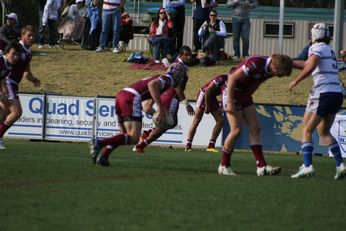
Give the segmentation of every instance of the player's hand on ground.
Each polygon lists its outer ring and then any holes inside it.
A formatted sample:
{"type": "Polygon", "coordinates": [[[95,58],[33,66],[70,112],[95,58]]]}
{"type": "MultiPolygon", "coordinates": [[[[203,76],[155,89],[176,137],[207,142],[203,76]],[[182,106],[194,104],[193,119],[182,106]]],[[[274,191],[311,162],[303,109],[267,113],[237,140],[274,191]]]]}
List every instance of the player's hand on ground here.
{"type": "Polygon", "coordinates": [[[186,109],[188,113],[188,115],[192,116],[196,115],[195,114],[193,107],[191,105],[187,105],[186,108],[186,109]]]}

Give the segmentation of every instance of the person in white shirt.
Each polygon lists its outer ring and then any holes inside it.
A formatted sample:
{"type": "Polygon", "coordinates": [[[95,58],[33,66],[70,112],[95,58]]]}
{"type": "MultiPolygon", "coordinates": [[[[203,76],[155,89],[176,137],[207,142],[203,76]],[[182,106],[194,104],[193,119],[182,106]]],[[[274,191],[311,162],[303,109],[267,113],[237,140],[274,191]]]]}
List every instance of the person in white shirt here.
{"type": "Polygon", "coordinates": [[[43,48],[45,41],[44,35],[45,33],[46,28],[48,28],[49,32],[49,48],[54,48],[57,43],[57,38],[56,33],[57,35],[57,29],[56,22],[58,18],[58,10],[60,9],[61,5],[61,0],[47,0],[46,4],[45,5],[43,14],[42,19],[42,25],[39,31],[39,37],[38,41],[39,45],[39,48],[43,48]]]}
{"type": "Polygon", "coordinates": [[[338,74],[336,54],[329,45],[330,41],[329,30],[325,23],[316,23],[311,30],[311,34],[312,44],[309,49],[308,58],[306,61],[294,61],[294,66],[302,71],[295,79],[290,82],[289,87],[290,92],[295,87],[304,79],[311,75],[313,79],[313,85],[308,99],[303,121],[304,126],[302,132],[302,142],[301,151],[304,157],[304,162],[296,173],[291,176],[293,178],[300,178],[308,176],[313,176],[315,172],[312,164],[313,142],[312,134],[317,129],[320,139],[328,146],[329,152],[334,155],[336,162],[336,174],[334,178],[336,180],[344,178],[346,174],[346,169],[343,162],[339,145],[335,138],[331,135],[330,130],[336,114],[342,106],[343,100],[342,90],[338,74]]]}

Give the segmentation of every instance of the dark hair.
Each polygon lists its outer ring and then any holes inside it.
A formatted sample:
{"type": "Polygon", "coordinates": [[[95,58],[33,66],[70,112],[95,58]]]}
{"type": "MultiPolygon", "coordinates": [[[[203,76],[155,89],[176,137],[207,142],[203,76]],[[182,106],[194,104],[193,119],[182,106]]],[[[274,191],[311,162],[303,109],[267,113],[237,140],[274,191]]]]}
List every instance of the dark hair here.
{"type": "MultiPolygon", "coordinates": [[[[160,23],[159,22],[160,16],[159,17],[160,13],[160,12],[162,9],[165,10],[166,13],[166,9],[162,7],[161,7],[156,14],[156,16],[154,22],[156,24],[160,23]]],[[[166,17],[167,19],[167,16],[166,17]]]]}
{"type": "Polygon", "coordinates": [[[34,27],[31,25],[28,25],[24,26],[21,30],[21,35],[23,35],[27,33],[29,31],[35,34],[36,34],[36,30],[35,27],[34,27]]]}
{"type": "Polygon", "coordinates": [[[218,15],[216,10],[214,9],[212,9],[209,13],[209,14],[213,12],[214,14],[215,12],[216,16],[218,15]]]}
{"type": "Polygon", "coordinates": [[[179,51],[179,56],[181,56],[185,53],[183,52],[190,52],[191,53],[192,52],[190,47],[185,45],[181,47],[179,51]]]}
{"type": "Polygon", "coordinates": [[[5,50],[4,48],[5,54],[8,54],[9,53],[11,49],[13,49],[17,52],[22,52],[22,45],[16,41],[12,40],[14,41],[12,41],[6,45],[5,50]]]}
{"type": "Polygon", "coordinates": [[[331,41],[331,38],[329,37],[323,37],[325,38],[317,39],[316,38],[315,42],[321,42],[325,43],[329,45],[331,41]]]}

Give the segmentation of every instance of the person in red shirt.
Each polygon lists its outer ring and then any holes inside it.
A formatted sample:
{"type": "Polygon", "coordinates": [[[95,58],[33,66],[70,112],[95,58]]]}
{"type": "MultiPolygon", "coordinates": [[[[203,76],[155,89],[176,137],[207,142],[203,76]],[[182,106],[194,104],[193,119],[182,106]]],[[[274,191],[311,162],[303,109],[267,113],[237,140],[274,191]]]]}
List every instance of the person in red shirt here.
{"type": "MultiPolygon", "coordinates": [[[[135,152],[143,153],[145,148],[146,147],[151,143],[156,140],[164,134],[167,130],[172,129],[178,124],[178,119],[177,112],[178,114],[179,104],[180,100],[178,95],[173,87],[172,87],[163,93],[162,93],[160,97],[168,113],[172,114],[173,115],[174,123],[171,127],[162,127],[156,126],[152,129],[147,130],[143,131],[143,132],[140,138],[140,143],[136,145],[133,149],[134,153],[135,152]]],[[[194,111],[192,107],[188,102],[189,101],[185,100],[182,102],[186,105],[186,109],[189,115],[192,116],[194,115],[194,111]]],[[[153,102],[149,102],[149,104],[153,105],[153,102]]],[[[186,85],[186,81],[184,85],[186,85]]]]}
{"type": "MultiPolygon", "coordinates": [[[[167,120],[167,111],[164,104],[160,98],[161,94],[171,87],[175,88],[180,100],[186,100],[184,92],[186,81],[188,68],[185,64],[191,60],[191,49],[187,46],[183,46],[179,53],[179,56],[176,62],[172,64],[164,75],[156,75],[145,78],[121,90],[116,96],[116,114],[118,118],[119,127],[121,132],[112,137],[100,140],[92,140],[91,145],[91,153],[93,163],[103,166],[109,166],[109,162],[108,157],[114,149],[120,145],[124,145],[137,144],[141,135],[142,123],[142,102],[151,99],[157,104],[157,120],[163,123],[167,120]]],[[[151,108],[147,107],[144,112],[152,112],[151,108]]]]}
{"type": "Polygon", "coordinates": [[[166,58],[169,50],[172,56],[172,44],[172,40],[169,36],[169,30],[173,28],[173,21],[170,16],[168,12],[163,8],[160,8],[158,12],[157,13],[155,20],[151,23],[150,28],[149,35],[150,33],[150,39],[153,45],[153,50],[154,55],[155,63],[160,63],[162,59],[166,58]],[[161,49],[163,51],[160,53],[161,49]]]}
{"type": "Polygon", "coordinates": [[[219,152],[215,147],[215,142],[221,131],[223,124],[222,116],[221,112],[221,108],[217,99],[217,96],[221,94],[221,88],[227,80],[227,74],[223,75],[218,75],[214,77],[205,84],[198,92],[196,102],[195,115],[191,125],[188,132],[187,142],[185,147],[185,151],[191,151],[193,138],[194,138],[197,128],[203,117],[204,113],[208,114],[210,113],[213,117],[216,122],[212,131],[212,135],[207,148],[206,151],[213,152],[219,152]],[[214,85],[219,87],[214,91],[208,91],[209,95],[207,98],[206,93],[208,88],[214,86],[214,85]],[[207,104],[206,101],[210,101],[207,104]]]}
{"type": "Polygon", "coordinates": [[[260,126],[257,115],[256,108],[252,98],[252,95],[263,82],[275,76],[279,77],[288,76],[291,74],[293,66],[293,62],[291,58],[285,55],[274,54],[270,57],[264,56],[252,56],[242,62],[228,74],[228,78],[225,89],[222,93],[222,97],[223,109],[226,113],[227,120],[230,126],[230,131],[224,142],[223,152],[221,162],[218,168],[218,174],[223,175],[236,175],[231,168],[231,156],[234,150],[235,142],[241,132],[242,123],[244,121],[249,129],[249,138],[251,149],[256,160],[257,169],[256,172],[258,176],[269,175],[275,175],[280,173],[281,168],[268,165],[264,159],[260,137],[260,126]]]}
{"type": "Polygon", "coordinates": [[[35,41],[36,35],[36,31],[34,27],[30,25],[22,27],[21,33],[21,37],[20,42],[21,46],[22,54],[18,62],[13,65],[11,71],[6,77],[6,89],[8,93],[7,96],[11,104],[7,105],[0,103],[0,106],[4,114],[0,123],[0,149],[5,149],[3,142],[3,136],[8,129],[19,119],[22,114],[22,109],[20,101],[18,95],[19,88],[19,84],[23,77],[34,84],[35,87],[39,87],[41,83],[37,78],[33,76],[30,67],[30,63],[32,56],[30,49],[29,49],[35,41]]]}

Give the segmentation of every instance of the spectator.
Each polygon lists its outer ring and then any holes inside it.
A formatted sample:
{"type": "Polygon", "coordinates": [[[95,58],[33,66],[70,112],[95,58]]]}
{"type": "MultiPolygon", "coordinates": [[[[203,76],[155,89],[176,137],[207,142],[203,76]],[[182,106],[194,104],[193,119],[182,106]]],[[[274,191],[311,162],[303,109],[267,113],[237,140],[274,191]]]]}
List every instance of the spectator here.
{"type": "Polygon", "coordinates": [[[209,20],[205,21],[199,30],[198,29],[198,34],[203,41],[204,41],[202,45],[202,50],[203,52],[207,52],[207,57],[209,56],[215,63],[217,59],[217,53],[219,49],[223,48],[224,44],[224,40],[226,35],[226,27],[223,21],[218,19],[217,18],[217,11],[215,10],[211,10],[209,14],[209,20]]]}
{"type": "Polygon", "coordinates": [[[100,37],[100,42],[99,46],[96,50],[96,52],[103,52],[105,49],[107,43],[109,30],[111,29],[113,33],[112,38],[112,43],[113,53],[119,53],[122,51],[121,50],[118,46],[120,33],[120,29],[121,15],[120,9],[124,7],[126,0],[103,0],[102,23],[102,31],[100,37]]]}
{"type": "MultiPolygon", "coordinates": [[[[120,145],[137,144],[141,135],[140,133],[142,126],[142,107],[141,102],[152,99],[157,105],[157,115],[156,119],[162,123],[167,122],[167,111],[160,97],[160,95],[170,87],[174,87],[178,95],[180,100],[185,100],[184,87],[186,85],[188,68],[184,64],[191,59],[191,51],[189,47],[183,46],[176,62],[170,66],[167,72],[163,75],[157,75],[143,79],[125,88],[118,93],[116,97],[116,113],[118,117],[118,121],[121,132],[109,138],[94,141],[92,144],[90,152],[91,152],[93,163],[103,166],[108,166],[109,162],[108,158],[112,151],[120,145]]],[[[152,111],[152,108],[148,107],[146,111],[152,111]]]]}
{"type": "Polygon", "coordinates": [[[345,63],[346,61],[346,50],[341,50],[340,53],[341,58],[345,63]]]}
{"type": "Polygon", "coordinates": [[[125,12],[124,13],[124,8],[121,8],[121,13],[122,13],[121,17],[120,32],[120,38],[119,40],[123,42],[123,45],[121,47],[122,51],[126,51],[126,49],[130,40],[133,39],[133,29],[132,24],[133,22],[129,14],[125,12]]]}
{"type": "Polygon", "coordinates": [[[193,12],[193,36],[194,52],[196,52],[201,49],[201,43],[198,35],[198,31],[199,29],[202,25],[209,17],[209,13],[211,9],[217,6],[217,4],[215,0],[191,0],[192,3],[196,3],[193,12]]]}
{"type": "Polygon", "coordinates": [[[173,22],[175,37],[173,41],[173,47],[175,51],[179,51],[183,44],[183,40],[185,21],[185,0],[175,0],[177,1],[166,0],[166,5],[163,5],[163,8],[171,8],[175,10],[173,20],[173,22]]]}
{"type": "Polygon", "coordinates": [[[37,0],[38,12],[38,21],[39,19],[38,24],[40,29],[42,26],[42,21],[44,9],[46,2],[46,0],[37,0]]]}
{"type": "Polygon", "coordinates": [[[87,0],[87,16],[85,24],[85,28],[83,37],[83,41],[82,46],[84,49],[95,50],[99,45],[100,30],[101,26],[101,21],[99,16],[101,13],[101,8],[100,6],[101,0],[87,0]]]}
{"type": "Polygon", "coordinates": [[[83,0],[75,0],[75,4],[73,4],[70,6],[65,8],[63,13],[62,16],[63,19],[58,27],[58,32],[63,35],[62,40],[66,40],[76,42],[79,46],[82,39],[82,37],[84,29],[87,11],[85,7],[85,1],[83,0]]]}
{"type": "Polygon", "coordinates": [[[18,21],[18,17],[16,13],[11,13],[7,15],[6,16],[6,24],[2,25],[0,29],[0,52],[3,51],[7,44],[14,40],[14,41],[18,41],[20,37],[20,29],[18,21]]]}
{"type": "Polygon", "coordinates": [[[160,8],[158,12],[157,13],[155,20],[151,23],[150,28],[149,35],[150,33],[150,39],[153,45],[155,63],[160,63],[162,59],[166,58],[169,50],[172,50],[172,39],[169,36],[169,29],[173,29],[173,22],[170,16],[167,11],[163,8],[160,8]],[[162,53],[160,52],[162,49],[162,53]]]}
{"type": "Polygon", "coordinates": [[[232,59],[237,60],[241,57],[240,50],[240,36],[242,40],[242,56],[245,58],[249,56],[249,48],[250,26],[250,9],[253,9],[257,7],[258,3],[256,0],[227,0],[227,6],[233,8],[232,22],[233,36],[233,41],[234,55],[232,59]]]}
{"type": "Polygon", "coordinates": [[[39,44],[38,48],[42,49],[44,45],[45,41],[45,39],[44,34],[47,27],[49,31],[49,48],[54,48],[57,43],[57,28],[56,24],[58,17],[58,10],[60,9],[61,5],[61,0],[47,0],[44,10],[42,18],[42,25],[39,31],[39,44]]]}

